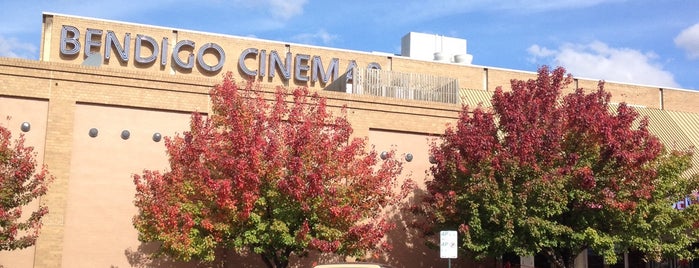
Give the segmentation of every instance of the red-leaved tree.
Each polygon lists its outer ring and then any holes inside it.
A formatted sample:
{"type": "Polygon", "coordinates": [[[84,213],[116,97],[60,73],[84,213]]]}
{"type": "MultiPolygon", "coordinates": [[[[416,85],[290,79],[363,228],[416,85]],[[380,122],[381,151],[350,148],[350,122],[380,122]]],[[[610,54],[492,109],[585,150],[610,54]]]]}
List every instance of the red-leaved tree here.
{"type": "Polygon", "coordinates": [[[550,71],[548,67],[541,67],[536,80],[511,80],[512,91],[504,92],[500,87],[494,92],[491,110],[480,107],[474,109],[464,108],[456,125],[447,129],[440,144],[431,148],[437,164],[431,170],[435,178],[427,183],[427,195],[416,211],[427,216],[422,228],[429,233],[445,229],[459,230],[461,248],[478,257],[498,258],[511,252],[521,256],[545,254],[556,267],[572,267],[575,257],[583,250],[590,249],[603,257],[606,263],[616,263],[620,254],[633,250],[643,252],[649,261],[669,256],[686,258],[694,256],[689,246],[699,238],[692,224],[697,221],[698,210],[696,206],[681,210],[672,209],[672,203],[683,199],[699,186],[699,176],[684,173],[689,167],[691,155],[681,152],[666,152],[658,139],[648,130],[649,118],[639,118],[635,109],[623,103],[614,108],[610,103],[610,94],[605,91],[601,82],[596,90],[586,92],[580,88],[563,97],[562,89],[571,84],[572,80],[562,67],[550,71]]]}
{"type": "Polygon", "coordinates": [[[34,245],[39,234],[42,217],[48,213],[48,207],[40,205],[30,213],[23,212],[28,208],[33,208],[30,204],[45,194],[52,179],[44,165],[38,170],[33,147],[24,145],[25,140],[23,134],[13,141],[10,131],[0,125],[0,251],[20,249],[34,245]]]}
{"type": "Polygon", "coordinates": [[[367,148],[365,139],[352,137],[352,129],[343,108],[341,117],[329,112],[325,100],[301,87],[290,92],[280,87],[275,93],[265,93],[249,84],[245,89],[239,88],[228,73],[220,85],[216,85],[210,92],[213,113],[207,119],[198,114],[192,115],[190,131],[165,141],[171,169],[164,173],[146,170],[143,174],[134,176],[137,192],[134,202],[140,211],[134,219],[140,241],[160,241],[162,251],[180,260],[217,261],[216,251],[220,249],[251,252],[260,255],[268,267],[288,267],[290,255],[302,256],[311,250],[363,257],[368,251],[388,249],[384,236],[394,226],[386,220],[385,210],[399,203],[409,190],[396,184],[402,164],[391,154],[387,160],[381,160],[373,149],[367,148]]]}

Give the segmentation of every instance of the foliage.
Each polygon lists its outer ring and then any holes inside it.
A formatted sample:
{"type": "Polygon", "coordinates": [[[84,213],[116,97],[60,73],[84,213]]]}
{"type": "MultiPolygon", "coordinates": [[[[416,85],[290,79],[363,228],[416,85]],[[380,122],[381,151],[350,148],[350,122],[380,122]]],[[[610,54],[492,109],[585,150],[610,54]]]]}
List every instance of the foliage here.
{"type": "Polygon", "coordinates": [[[383,236],[394,226],[385,219],[385,210],[397,205],[408,189],[396,193],[398,176],[401,172],[401,164],[391,153],[388,159],[381,161],[374,150],[366,148],[366,140],[352,137],[352,129],[343,107],[341,116],[335,116],[327,109],[326,100],[302,87],[290,92],[279,87],[274,94],[267,94],[250,84],[244,89],[239,88],[228,73],[221,84],[210,91],[213,113],[208,119],[194,113],[191,120],[191,130],[165,141],[171,170],[163,174],[147,170],[133,178],[138,190],[134,201],[140,212],[133,220],[141,241],[160,241],[163,252],[182,260],[198,259],[211,262],[217,259],[216,250],[221,248],[258,253],[269,267],[287,267],[290,255],[303,256],[311,250],[363,257],[368,251],[389,249],[383,236]]]}
{"type": "Polygon", "coordinates": [[[523,256],[544,253],[557,267],[572,266],[576,255],[587,248],[603,256],[606,263],[615,263],[619,254],[632,249],[645,253],[647,258],[655,260],[664,256],[691,257],[690,245],[698,239],[692,224],[698,219],[695,205],[685,210],[672,209],[672,204],[697,188],[699,177],[683,174],[689,167],[691,155],[681,152],[666,152],[657,138],[648,131],[649,118],[639,118],[635,110],[622,102],[613,113],[610,104],[610,94],[604,90],[604,83],[600,82],[597,90],[587,93],[580,88],[565,96],[560,92],[573,81],[563,68],[550,69],[545,66],[539,69],[537,80],[511,80],[512,91],[504,92],[500,87],[493,93],[493,109],[463,107],[457,125],[447,129],[439,145],[433,143],[431,151],[437,163],[431,170],[435,178],[427,183],[427,194],[415,211],[426,215],[422,227],[427,233],[448,228],[460,231],[461,248],[479,257],[498,257],[510,252],[523,256]]]}
{"type": "Polygon", "coordinates": [[[29,214],[23,212],[23,209],[32,208],[27,206],[42,196],[47,193],[48,185],[53,179],[49,174],[45,166],[38,170],[33,147],[24,145],[25,141],[23,134],[16,139],[13,146],[11,132],[6,128],[0,126],[0,251],[20,249],[34,245],[39,234],[42,217],[48,213],[48,208],[42,204],[29,214]]]}

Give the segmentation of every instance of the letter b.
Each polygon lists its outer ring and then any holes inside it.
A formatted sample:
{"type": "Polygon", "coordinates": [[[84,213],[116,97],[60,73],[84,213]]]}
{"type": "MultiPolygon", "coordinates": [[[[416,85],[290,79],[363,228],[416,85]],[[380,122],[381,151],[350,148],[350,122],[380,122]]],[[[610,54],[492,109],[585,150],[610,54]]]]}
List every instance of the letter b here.
{"type": "Polygon", "coordinates": [[[67,25],[63,25],[61,32],[60,47],[60,53],[66,55],[77,55],[81,49],[81,45],[79,41],[79,37],[80,33],[76,27],[67,25]]]}

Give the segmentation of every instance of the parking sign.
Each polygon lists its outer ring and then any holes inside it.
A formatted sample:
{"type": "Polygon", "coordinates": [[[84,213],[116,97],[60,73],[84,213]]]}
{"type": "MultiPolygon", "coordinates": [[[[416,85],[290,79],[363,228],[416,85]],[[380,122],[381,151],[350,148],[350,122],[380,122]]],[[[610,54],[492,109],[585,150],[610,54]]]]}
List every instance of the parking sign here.
{"type": "Polygon", "coordinates": [[[457,231],[440,231],[440,258],[455,259],[457,258],[458,246],[457,247],[458,238],[457,231]]]}

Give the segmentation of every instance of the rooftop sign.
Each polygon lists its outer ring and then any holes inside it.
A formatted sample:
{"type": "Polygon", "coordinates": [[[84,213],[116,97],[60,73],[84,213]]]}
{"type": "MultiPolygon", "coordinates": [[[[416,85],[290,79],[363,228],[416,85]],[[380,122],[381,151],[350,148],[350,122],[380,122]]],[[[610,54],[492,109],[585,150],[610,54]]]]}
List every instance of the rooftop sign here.
{"type": "MultiPolygon", "coordinates": [[[[150,66],[157,64],[163,68],[170,62],[172,67],[188,71],[196,69],[207,75],[214,75],[223,69],[227,59],[226,48],[214,42],[208,42],[198,45],[195,41],[184,39],[176,42],[170,41],[168,37],[155,38],[148,35],[126,33],[122,36],[118,36],[114,31],[88,28],[82,33],[77,27],[70,25],[62,25],[61,29],[59,50],[62,57],[78,57],[82,51],[85,58],[102,53],[102,60],[108,62],[114,54],[121,63],[128,63],[133,60],[136,66],[150,66]]],[[[303,54],[281,53],[275,50],[269,50],[257,48],[248,48],[236,53],[238,56],[237,67],[241,74],[251,77],[264,77],[273,78],[277,75],[284,80],[306,81],[328,83],[340,76],[340,59],[332,58],[324,63],[322,57],[303,54]],[[245,63],[249,59],[255,60],[256,64],[245,63]]],[[[343,72],[349,72],[358,65],[355,60],[348,60],[343,72]]],[[[378,63],[373,62],[368,64],[367,68],[376,69],[382,69],[378,63]]]]}

